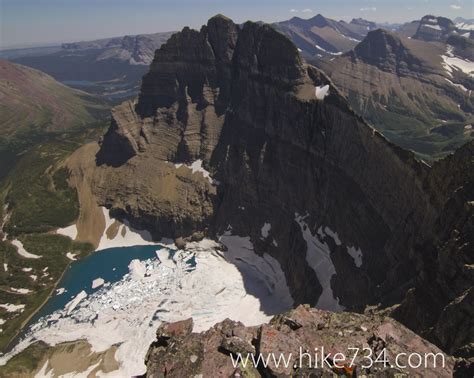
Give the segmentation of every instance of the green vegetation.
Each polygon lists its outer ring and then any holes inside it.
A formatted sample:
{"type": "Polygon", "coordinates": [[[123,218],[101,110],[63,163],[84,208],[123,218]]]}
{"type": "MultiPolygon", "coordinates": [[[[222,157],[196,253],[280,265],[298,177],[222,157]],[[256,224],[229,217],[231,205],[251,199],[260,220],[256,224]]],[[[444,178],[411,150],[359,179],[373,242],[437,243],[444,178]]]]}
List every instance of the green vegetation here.
{"type": "Polygon", "coordinates": [[[70,224],[78,217],[79,207],[76,191],[67,184],[68,173],[66,168],[61,168],[55,172],[51,173],[50,159],[41,159],[41,147],[38,152],[37,148],[22,159],[16,167],[10,181],[10,189],[6,197],[6,201],[12,209],[9,221],[4,230],[13,237],[22,233],[45,232],[70,224]]]}
{"type": "Polygon", "coordinates": [[[11,358],[6,365],[0,368],[0,376],[8,377],[11,376],[28,376],[34,372],[38,368],[41,361],[50,351],[50,347],[43,342],[36,342],[26,348],[23,352],[16,355],[11,358]]]}
{"type": "Polygon", "coordinates": [[[8,240],[0,242],[0,304],[26,305],[23,311],[9,312],[0,307],[0,316],[5,322],[2,326],[3,331],[0,335],[0,350],[5,350],[28,320],[50,296],[56,284],[71,261],[66,255],[69,252],[76,254],[78,258],[85,256],[93,250],[93,245],[75,242],[69,238],[54,233],[55,228],[68,226],[76,220],[79,212],[79,205],[76,191],[68,183],[69,173],[62,162],[81,145],[102,135],[108,124],[106,119],[97,121],[85,130],[57,135],[49,141],[38,143],[17,157],[17,163],[11,168],[9,173],[0,184],[0,214],[2,220],[6,216],[3,204],[8,204],[8,213],[4,230],[8,235],[8,240]],[[37,259],[30,259],[20,256],[10,240],[15,238],[21,241],[28,252],[42,257],[37,259]],[[30,290],[25,294],[16,293],[10,288],[30,290]]]}
{"type": "Polygon", "coordinates": [[[2,327],[3,331],[0,335],[0,348],[3,349],[7,346],[11,339],[15,337],[18,331],[35,311],[43,304],[53,290],[55,285],[71,261],[66,256],[67,251],[76,254],[78,258],[85,256],[93,250],[93,245],[75,242],[65,236],[53,234],[26,234],[19,238],[27,251],[42,257],[38,259],[26,259],[18,254],[16,248],[6,241],[0,241],[0,259],[3,268],[5,263],[8,270],[0,269],[0,302],[18,305],[25,304],[24,312],[4,312],[0,317],[7,322],[2,327]],[[11,288],[31,290],[27,295],[12,292],[11,288]]]}

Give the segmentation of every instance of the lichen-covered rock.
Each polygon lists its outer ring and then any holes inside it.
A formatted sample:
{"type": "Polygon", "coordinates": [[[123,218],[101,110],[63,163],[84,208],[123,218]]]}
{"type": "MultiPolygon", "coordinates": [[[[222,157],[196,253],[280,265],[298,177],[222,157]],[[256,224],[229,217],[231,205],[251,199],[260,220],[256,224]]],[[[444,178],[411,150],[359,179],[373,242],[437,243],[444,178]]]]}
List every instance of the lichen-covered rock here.
{"type": "Polygon", "coordinates": [[[162,348],[152,344],[149,350],[146,363],[148,377],[179,377],[201,375],[207,377],[255,376],[292,376],[304,374],[330,377],[334,374],[345,376],[381,376],[385,377],[410,376],[452,377],[455,363],[454,359],[444,354],[435,346],[427,342],[397,322],[380,314],[364,315],[349,313],[336,314],[302,306],[286,314],[275,317],[270,323],[255,327],[245,327],[241,324],[228,320],[217,324],[207,332],[190,334],[183,338],[171,338],[167,346],[162,348]],[[407,358],[412,353],[431,356],[437,355],[437,366],[432,359],[424,366],[415,368],[408,367],[407,358]],[[250,358],[248,363],[244,363],[246,357],[252,355],[256,359],[261,356],[260,363],[256,367],[250,358]],[[302,326],[296,329],[288,325],[287,320],[292,318],[302,326]],[[373,365],[368,359],[369,351],[373,356],[373,365]],[[397,361],[396,356],[406,352],[397,361]],[[250,339],[253,346],[246,341],[243,339],[250,339]]]}

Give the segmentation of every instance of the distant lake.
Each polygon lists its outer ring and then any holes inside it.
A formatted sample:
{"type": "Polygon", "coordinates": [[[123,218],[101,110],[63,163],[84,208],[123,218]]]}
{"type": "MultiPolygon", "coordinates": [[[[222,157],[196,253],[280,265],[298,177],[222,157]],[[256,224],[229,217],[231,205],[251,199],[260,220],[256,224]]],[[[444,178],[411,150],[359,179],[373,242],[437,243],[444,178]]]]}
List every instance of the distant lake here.
{"type": "Polygon", "coordinates": [[[105,282],[113,283],[122,279],[125,274],[129,273],[128,266],[132,260],[137,259],[143,261],[152,258],[156,258],[156,251],[164,247],[157,245],[150,245],[146,246],[140,246],[116,248],[107,249],[95,252],[83,259],[73,262],[69,267],[57,287],[62,288],[66,291],[61,294],[54,293],[48,301],[32,319],[29,323],[30,325],[36,322],[39,318],[50,314],[59,309],[63,309],[68,302],[79,293],[84,290],[88,295],[102,288],[102,286],[92,289],[92,281],[98,278],[102,278],[105,282]]]}

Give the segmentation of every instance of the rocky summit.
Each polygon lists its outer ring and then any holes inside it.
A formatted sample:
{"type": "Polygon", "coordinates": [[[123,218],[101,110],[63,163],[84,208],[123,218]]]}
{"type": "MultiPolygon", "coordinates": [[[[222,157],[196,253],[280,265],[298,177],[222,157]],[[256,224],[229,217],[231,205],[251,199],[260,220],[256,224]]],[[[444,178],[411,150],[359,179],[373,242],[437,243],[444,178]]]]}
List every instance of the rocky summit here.
{"type": "MultiPolygon", "coordinates": [[[[192,240],[204,236],[213,238],[226,232],[250,238],[257,255],[267,253],[280,263],[295,304],[307,303],[328,310],[362,311],[367,305],[377,305],[446,352],[466,361],[473,358],[473,334],[452,335],[446,322],[463,325],[462,329],[472,329],[472,256],[473,172],[473,143],[467,144],[453,155],[430,166],[415,159],[414,154],[392,144],[356,114],[329,78],[323,72],[304,62],[297,49],[289,39],[268,25],[249,22],[239,26],[220,14],[212,18],[198,31],[185,28],[157,50],[149,71],[144,77],[138,100],[123,103],[113,110],[110,128],[98,144],[86,146],[70,166],[75,183],[87,182],[99,204],[108,207],[115,217],[129,220],[134,227],[147,229],[157,238],[164,236],[192,240]]],[[[242,338],[235,343],[249,349],[264,348],[264,334],[274,334],[281,348],[292,350],[292,337],[305,337],[305,330],[312,329],[319,336],[316,320],[320,318],[324,329],[342,333],[338,341],[328,338],[328,345],[340,346],[346,332],[353,332],[358,341],[391,343],[382,335],[390,330],[401,337],[393,344],[396,349],[411,338],[431,351],[432,346],[392,320],[370,320],[376,332],[359,332],[356,325],[367,320],[362,315],[334,314],[300,308],[295,314],[302,312],[313,319],[306,328],[294,330],[280,317],[268,326],[250,329],[226,321],[203,335],[187,335],[178,343],[168,343],[176,336],[167,336],[152,347],[148,362],[151,376],[167,365],[177,375],[176,362],[190,369],[193,363],[204,364],[203,371],[221,368],[227,375],[233,347],[222,346],[223,334],[242,338]],[[179,354],[179,344],[196,353],[194,363],[179,354]],[[203,356],[203,345],[209,345],[210,355],[203,356]]],[[[401,46],[391,43],[393,58],[408,57],[401,46]]]]}
{"type": "Polygon", "coordinates": [[[269,324],[247,328],[242,323],[226,320],[217,324],[209,330],[201,334],[191,333],[192,319],[185,320],[177,323],[164,323],[157,331],[157,340],[150,346],[146,360],[148,369],[146,376],[151,378],[162,377],[177,377],[201,375],[205,377],[213,376],[232,377],[244,376],[248,377],[301,376],[307,377],[360,376],[385,377],[397,376],[402,377],[415,376],[452,377],[455,361],[440,350],[397,322],[380,314],[332,313],[299,305],[295,310],[274,317],[269,324]],[[407,360],[411,353],[429,356],[433,361],[437,358],[437,367],[409,368],[407,360]],[[372,365],[367,358],[369,353],[379,357],[372,365]],[[252,363],[260,357],[260,363],[252,363]]]}

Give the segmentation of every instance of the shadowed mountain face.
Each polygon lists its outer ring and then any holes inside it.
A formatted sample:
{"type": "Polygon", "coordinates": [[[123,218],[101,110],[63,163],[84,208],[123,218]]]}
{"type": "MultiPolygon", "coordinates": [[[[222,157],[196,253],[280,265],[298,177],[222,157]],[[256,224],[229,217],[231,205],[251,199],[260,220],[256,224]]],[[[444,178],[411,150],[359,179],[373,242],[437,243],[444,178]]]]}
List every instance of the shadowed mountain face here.
{"type": "MultiPolygon", "coordinates": [[[[390,143],[355,113],[329,79],[320,71],[304,62],[292,42],[270,26],[247,23],[239,27],[223,16],[216,16],[198,31],[187,28],[176,34],[158,50],[143,83],[138,101],[124,103],[113,110],[111,126],[101,141],[97,155],[81,155],[80,167],[72,167],[72,175],[88,182],[100,204],[109,207],[116,216],[129,219],[134,226],[150,230],[156,236],[189,237],[197,232],[213,237],[231,229],[234,235],[249,236],[257,254],[268,253],[280,262],[295,303],[323,304],[328,309],[362,310],[367,304],[393,305],[403,300],[411,287],[417,294],[429,289],[430,279],[441,269],[448,285],[432,307],[409,297],[399,309],[398,316],[446,350],[454,351],[467,345],[466,339],[451,340],[437,324],[452,302],[462,298],[471,285],[462,273],[473,260],[468,254],[457,255],[455,229],[470,243],[468,233],[473,208],[468,199],[472,194],[472,143],[432,168],[415,160],[414,155],[390,143]],[[183,165],[199,161],[211,173],[211,180],[183,165]],[[424,321],[409,323],[410,314],[424,311],[431,315],[424,321]],[[450,256],[449,274],[442,264],[429,264],[443,256],[450,256]],[[456,203],[462,216],[449,219],[452,200],[456,203]],[[456,189],[465,183],[462,195],[456,189]],[[457,276],[449,283],[448,274],[457,276]],[[323,261],[324,271],[318,268],[323,261]]],[[[377,71],[405,76],[409,66],[418,67],[423,59],[392,36],[373,32],[367,42],[343,58],[369,66],[382,65],[377,71]],[[386,50],[374,55],[366,55],[383,41],[386,50]]],[[[452,321],[467,322],[466,313],[460,311],[452,321]]],[[[433,75],[441,68],[432,65],[433,75]]],[[[82,152],[98,150],[89,147],[82,152]]]]}
{"type": "Polygon", "coordinates": [[[448,40],[450,44],[428,42],[400,37],[393,33],[380,29],[369,33],[367,37],[350,52],[341,56],[318,63],[346,96],[353,108],[392,141],[405,148],[414,150],[425,159],[437,158],[448,154],[473,137],[471,125],[473,119],[473,105],[470,91],[474,88],[472,74],[468,72],[473,66],[471,54],[472,50],[472,40],[457,36],[451,36],[448,40]]]}

